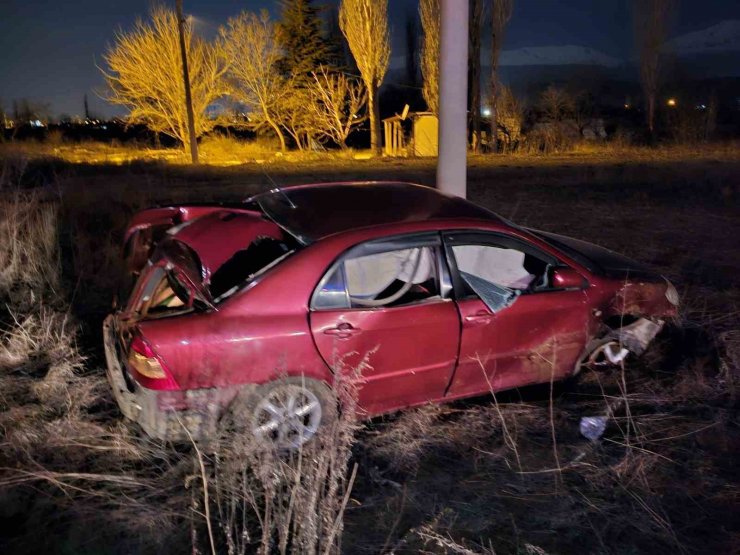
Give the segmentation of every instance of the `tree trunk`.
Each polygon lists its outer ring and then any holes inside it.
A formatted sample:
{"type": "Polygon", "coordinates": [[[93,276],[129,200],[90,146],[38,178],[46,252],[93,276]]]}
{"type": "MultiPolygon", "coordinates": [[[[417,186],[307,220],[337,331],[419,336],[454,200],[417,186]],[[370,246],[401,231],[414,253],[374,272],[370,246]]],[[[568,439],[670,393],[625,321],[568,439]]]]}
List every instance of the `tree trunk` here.
{"type": "Polygon", "coordinates": [[[373,82],[368,88],[368,99],[370,107],[370,123],[371,145],[371,150],[374,155],[380,155],[382,142],[380,135],[380,113],[376,86],[373,82]]]}
{"type": "Polygon", "coordinates": [[[482,0],[472,0],[470,8],[469,31],[470,50],[469,55],[470,103],[470,110],[469,115],[472,152],[479,153],[481,130],[481,122],[480,118],[481,108],[480,78],[481,74],[481,41],[482,13],[483,7],[482,0]]]}
{"type": "Polygon", "coordinates": [[[647,121],[649,133],[651,140],[654,136],[654,127],[655,111],[656,95],[649,92],[647,102],[647,121]]]}
{"type": "Polygon", "coordinates": [[[286,151],[286,143],[285,139],[284,134],[280,128],[269,116],[265,115],[265,119],[267,122],[273,129],[276,133],[280,142],[281,153],[286,151]]]}
{"type": "Polygon", "coordinates": [[[498,135],[497,112],[496,106],[497,102],[496,100],[498,92],[497,87],[497,79],[495,66],[492,66],[491,93],[490,120],[490,125],[491,135],[489,143],[489,151],[498,152],[498,135]]]}

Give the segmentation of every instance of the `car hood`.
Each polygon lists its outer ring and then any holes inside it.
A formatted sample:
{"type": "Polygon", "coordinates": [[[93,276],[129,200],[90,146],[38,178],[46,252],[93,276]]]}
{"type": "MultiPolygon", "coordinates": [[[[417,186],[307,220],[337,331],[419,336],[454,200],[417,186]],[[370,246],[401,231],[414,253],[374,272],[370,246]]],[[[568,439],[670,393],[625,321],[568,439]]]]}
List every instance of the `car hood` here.
{"type": "Polygon", "coordinates": [[[595,274],[617,279],[636,278],[652,281],[662,281],[662,276],[647,266],[628,257],[592,243],[557,234],[531,229],[527,229],[532,233],[553,246],[595,274]]]}

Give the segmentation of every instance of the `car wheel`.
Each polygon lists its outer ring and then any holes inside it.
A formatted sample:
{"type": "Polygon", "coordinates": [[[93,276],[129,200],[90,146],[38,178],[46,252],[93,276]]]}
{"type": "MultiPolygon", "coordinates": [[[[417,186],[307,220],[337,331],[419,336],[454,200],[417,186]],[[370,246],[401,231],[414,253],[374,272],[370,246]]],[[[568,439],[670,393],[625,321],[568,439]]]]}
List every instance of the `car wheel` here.
{"type": "Polygon", "coordinates": [[[580,359],[575,372],[577,374],[584,369],[597,370],[615,366],[624,360],[629,353],[629,351],[621,345],[617,339],[608,337],[591,341],[587,346],[584,353],[580,359]]]}
{"type": "Polygon", "coordinates": [[[239,428],[248,432],[258,441],[281,450],[293,450],[299,448],[325,430],[336,420],[337,412],[336,400],[332,391],[325,383],[308,378],[298,377],[290,377],[265,384],[252,391],[244,402],[237,398],[232,416],[239,428]]]}

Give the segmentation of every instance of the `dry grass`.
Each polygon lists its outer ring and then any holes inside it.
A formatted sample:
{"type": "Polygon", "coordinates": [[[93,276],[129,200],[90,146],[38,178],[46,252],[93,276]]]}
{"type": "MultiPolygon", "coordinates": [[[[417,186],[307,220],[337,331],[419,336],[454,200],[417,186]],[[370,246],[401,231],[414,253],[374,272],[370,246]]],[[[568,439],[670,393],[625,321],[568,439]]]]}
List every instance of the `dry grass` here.
{"type": "Polygon", "coordinates": [[[0,176],[0,193],[4,201],[0,204],[0,281],[0,290],[8,294],[13,287],[25,287],[32,291],[55,290],[59,284],[60,260],[58,250],[58,245],[56,205],[51,202],[45,202],[41,194],[34,191],[25,191],[3,187],[13,172],[6,167],[0,176]]]}
{"type": "MultiPolygon", "coordinates": [[[[694,152],[688,148],[598,150],[547,157],[471,157],[469,193],[473,199],[524,224],[586,238],[655,265],[676,282],[684,300],[683,314],[644,357],[610,373],[584,375],[578,386],[556,384],[443,407],[427,407],[373,422],[351,450],[359,465],[350,497],[349,440],[290,459],[252,449],[240,437],[222,446],[218,455],[157,444],[141,437],[135,427],[121,421],[101,373],[98,324],[112,294],[120,232],[132,211],[154,200],[233,200],[251,192],[266,178],[258,167],[192,169],[172,166],[56,166],[57,205],[15,190],[2,201],[30,200],[26,221],[46,221],[32,206],[54,215],[53,250],[21,244],[23,235],[7,230],[3,236],[19,241],[14,252],[33,259],[31,267],[56,269],[47,276],[17,270],[1,291],[0,324],[0,498],[3,518],[13,523],[0,542],[3,551],[181,552],[189,550],[241,553],[259,549],[337,551],[340,531],[346,553],[670,553],[729,552],[740,538],[731,530],[740,492],[733,456],[740,448],[737,414],[739,295],[737,253],[737,148],[704,146],[694,152]],[[604,413],[609,405],[618,407],[602,441],[590,443],[577,435],[579,417],[604,413]],[[329,482],[333,494],[319,502],[329,482]]],[[[299,164],[272,162],[271,174],[282,183],[355,178],[400,178],[431,183],[432,161],[372,160],[348,164],[317,160],[299,164]]],[[[30,170],[16,167],[5,172],[15,186],[30,170]]]]}
{"type": "MultiPolygon", "coordinates": [[[[8,226],[0,237],[0,245],[8,245],[11,259],[17,262],[0,283],[0,297],[8,303],[0,332],[0,496],[6,517],[13,519],[26,512],[21,529],[1,539],[0,546],[15,552],[33,552],[54,546],[78,551],[81,545],[97,545],[110,552],[159,551],[165,541],[169,551],[179,552],[184,548],[233,553],[337,553],[341,543],[343,516],[354,476],[346,472],[357,427],[351,387],[338,382],[334,388],[349,400],[333,428],[296,454],[284,455],[257,445],[245,435],[226,436],[212,453],[199,448],[177,449],[142,438],[133,425],[121,421],[112,403],[109,387],[100,370],[91,367],[76,345],[79,327],[60,293],[57,203],[40,201],[33,195],[14,189],[0,199],[0,209],[26,230],[22,234],[8,226]],[[42,526],[43,536],[34,538],[30,535],[31,526],[42,526]],[[29,298],[21,298],[17,292],[21,284],[29,298]]],[[[76,260],[81,251],[80,247],[70,250],[76,260]]]]}
{"type": "MultiPolygon", "coordinates": [[[[100,511],[110,517],[110,522],[129,523],[136,529],[149,527],[141,521],[149,511],[142,508],[142,501],[125,500],[156,489],[150,474],[130,472],[153,455],[152,447],[138,439],[125,427],[104,417],[110,408],[109,389],[102,375],[87,369],[77,344],[78,324],[69,312],[61,292],[60,259],[57,229],[57,203],[42,200],[38,193],[9,188],[6,179],[1,190],[0,211],[10,217],[3,222],[0,244],[7,259],[0,294],[5,310],[0,321],[0,490],[4,517],[13,520],[20,512],[33,511],[26,521],[30,527],[48,519],[43,537],[25,535],[19,544],[12,540],[19,530],[9,530],[1,543],[16,552],[31,552],[52,547],[65,528],[82,531],[90,519],[96,520],[100,511]]],[[[163,514],[150,514],[152,524],[168,520],[163,514]]],[[[100,536],[118,529],[114,526],[100,536]]]]}
{"type": "Polygon", "coordinates": [[[218,534],[223,544],[211,539],[214,553],[226,550],[229,554],[259,553],[332,554],[340,552],[345,510],[353,484],[357,465],[349,475],[348,470],[357,423],[352,405],[346,404],[338,420],[313,441],[290,453],[278,452],[273,448],[257,443],[247,435],[232,435],[223,439],[216,453],[208,458],[208,470],[202,465],[203,493],[210,491],[213,501],[211,510],[206,513],[207,497],[202,497],[203,516],[218,523],[218,534]]]}
{"type": "MultiPolygon", "coordinates": [[[[654,147],[635,146],[621,142],[578,141],[568,148],[545,155],[535,152],[469,155],[469,167],[474,168],[493,168],[515,166],[553,167],[562,165],[597,166],[622,165],[626,163],[662,163],[691,160],[695,162],[710,161],[735,162],[740,159],[740,147],[737,141],[685,144],[666,144],[654,147]]],[[[220,135],[213,135],[202,139],[200,146],[202,164],[208,166],[229,166],[252,165],[291,169],[304,173],[307,168],[318,169],[324,167],[336,169],[361,168],[367,170],[377,170],[402,164],[407,167],[433,169],[437,159],[429,158],[403,159],[378,157],[374,158],[365,150],[293,151],[282,153],[273,140],[261,138],[248,141],[220,135]]],[[[137,163],[153,163],[181,166],[189,166],[189,156],[181,149],[155,149],[132,144],[104,143],[92,141],[77,143],[27,141],[0,144],[0,157],[44,158],[76,165],[129,165],[137,163]]]]}

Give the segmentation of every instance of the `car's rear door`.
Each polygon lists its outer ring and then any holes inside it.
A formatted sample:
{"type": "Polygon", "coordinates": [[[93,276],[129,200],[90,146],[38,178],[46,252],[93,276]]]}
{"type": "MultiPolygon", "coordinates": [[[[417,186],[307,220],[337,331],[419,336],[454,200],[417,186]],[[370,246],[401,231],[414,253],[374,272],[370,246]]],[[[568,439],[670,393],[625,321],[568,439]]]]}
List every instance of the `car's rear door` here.
{"type": "Polygon", "coordinates": [[[555,289],[549,281],[552,270],[560,264],[557,259],[525,241],[505,234],[473,232],[451,232],[443,235],[450,264],[462,325],[459,363],[448,392],[448,396],[466,396],[561,378],[573,369],[588,339],[592,318],[586,287],[571,290],[555,289]]]}
{"type": "Polygon", "coordinates": [[[437,232],[370,242],[354,247],[329,268],[313,296],[310,323],[316,346],[328,365],[339,370],[359,386],[359,406],[371,415],[442,398],[455,368],[459,343],[459,316],[451,294],[448,272],[441,249],[441,241],[437,232]]]}

